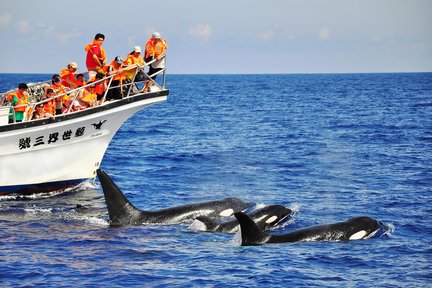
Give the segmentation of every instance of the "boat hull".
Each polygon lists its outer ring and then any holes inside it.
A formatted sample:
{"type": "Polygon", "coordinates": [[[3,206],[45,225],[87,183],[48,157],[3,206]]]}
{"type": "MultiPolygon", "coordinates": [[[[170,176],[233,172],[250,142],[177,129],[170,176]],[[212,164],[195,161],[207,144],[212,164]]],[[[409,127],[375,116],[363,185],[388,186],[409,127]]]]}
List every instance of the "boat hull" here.
{"type": "Polygon", "coordinates": [[[96,176],[96,170],[100,167],[104,154],[116,132],[127,119],[142,108],[167,100],[168,90],[163,90],[159,92],[143,94],[108,103],[98,107],[68,114],[52,119],[48,119],[5,126],[0,127],[0,195],[15,193],[22,194],[28,194],[53,191],[71,187],[96,176]]]}

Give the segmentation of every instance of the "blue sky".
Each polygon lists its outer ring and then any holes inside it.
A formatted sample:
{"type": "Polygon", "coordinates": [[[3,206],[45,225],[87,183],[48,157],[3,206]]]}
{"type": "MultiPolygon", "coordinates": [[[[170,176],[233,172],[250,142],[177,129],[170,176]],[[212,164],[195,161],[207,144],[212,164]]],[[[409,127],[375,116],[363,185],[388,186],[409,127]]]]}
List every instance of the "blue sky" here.
{"type": "Polygon", "coordinates": [[[83,48],[99,32],[106,34],[105,47],[109,60],[118,55],[125,57],[135,45],[143,46],[153,31],[159,31],[169,44],[167,63],[169,73],[183,74],[196,73],[341,73],[364,72],[419,72],[432,71],[432,0],[273,0],[261,1],[233,0],[129,1],[121,2],[102,1],[0,0],[0,73],[56,73],[69,62],[74,60],[85,71],[85,53],[83,48]]]}

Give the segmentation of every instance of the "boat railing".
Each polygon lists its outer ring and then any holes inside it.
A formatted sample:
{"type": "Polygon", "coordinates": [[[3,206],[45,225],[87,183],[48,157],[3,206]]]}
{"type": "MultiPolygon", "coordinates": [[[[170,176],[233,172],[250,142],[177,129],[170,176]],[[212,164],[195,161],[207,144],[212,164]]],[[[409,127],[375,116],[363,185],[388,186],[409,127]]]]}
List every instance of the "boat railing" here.
{"type": "Polygon", "coordinates": [[[51,98],[45,98],[47,88],[50,87],[51,80],[32,84],[28,84],[29,103],[24,105],[10,106],[7,100],[7,96],[11,93],[15,93],[16,89],[0,94],[0,126],[16,123],[15,108],[26,106],[23,122],[36,120],[32,116],[36,106],[42,104],[55,100],[66,99],[67,107],[61,115],[53,115],[53,117],[58,117],[67,114],[76,112],[74,109],[77,102],[82,94],[89,87],[106,82],[105,90],[101,99],[95,106],[84,108],[89,109],[102,105],[109,101],[114,101],[143,94],[165,89],[166,69],[164,68],[151,75],[145,72],[145,68],[157,60],[155,59],[142,65],[137,64],[126,66],[117,71],[111,73],[103,78],[92,81],[83,86],[60,93],[51,98]],[[134,71],[132,78],[123,79],[124,72],[134,71]],[[154,77],[162,73],[162,85],[154,80],[154,77]],[[116,81],[114,79],[121,74],[122,78],[116,81]],[[114,98],[109,94],[115,94],[114,98]]]}

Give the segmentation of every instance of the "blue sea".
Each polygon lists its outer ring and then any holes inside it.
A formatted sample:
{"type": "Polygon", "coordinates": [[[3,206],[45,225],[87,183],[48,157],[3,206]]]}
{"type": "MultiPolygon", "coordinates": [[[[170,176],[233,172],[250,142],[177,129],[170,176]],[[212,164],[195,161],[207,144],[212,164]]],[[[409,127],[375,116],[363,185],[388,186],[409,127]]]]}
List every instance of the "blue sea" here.
{"type": "MultiPolygon", "coordinates": [[[[432,73],[395,73],[389,74],[230,75],[168,75],[167,86],[171,91],[168,101],[143,110],[131,117],[116,134],[103,160],[102,167],[113,179],[135,206],[143,210],[155,210],[183,204],[236,197],[255,205],[280,204],[297,211],[290,223],[275,229],[270,233],[283,233],[308,226],[342,221],[352,217],[366,215],[385,223],[391,230],[382,237],[358,241],[285,243],[245,247],[239,246],[239,236],[234,234],[196,232],[185,225],[157,225],[113,228],[108,225],[108,216],[101,187],[97,180],[60,194],[54,194],[26,199],[0,197],[0,287],[351,287],[431,287],[432,273],[432,73]]],[[[33,82],[49,79],[51,75],[0,74],[0,91],[6,91],[21,82],[33,82]]]]}

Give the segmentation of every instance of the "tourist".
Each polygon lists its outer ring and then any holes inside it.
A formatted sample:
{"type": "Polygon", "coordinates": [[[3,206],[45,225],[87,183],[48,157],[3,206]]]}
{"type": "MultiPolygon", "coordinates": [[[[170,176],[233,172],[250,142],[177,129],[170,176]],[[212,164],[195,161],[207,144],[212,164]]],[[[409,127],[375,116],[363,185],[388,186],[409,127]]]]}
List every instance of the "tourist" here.
{"type": "MultiPolygon", "coordinates": [[[[161,34],[158,32],[154,32],[151,37],[147,42],[145,46],[145,62],[147,63],[151,61],[156,60],[150,64],[149,72],[148,73],[151,79],[155,80],[157,76],[156,73],[164,69],[166,64],[165,55],[168,46],[165,40],[161,39],[161,34]]],[[[146,92],[151,85],[153,81],[148,81],[142,90],[146,92]]]]}
{"type": "Polygon", "coordinates": [[[80,73],[81,74],[77,74],[76,76],[76,80],[75,81],[77,85],[77,87],[81,87],[86,85],[86,83],[84,75],[80,73]]]}
{"type": "Polygon", "coordinates": [[[107,95],[107,100],[120,99],[122,98],[125,93],[127,87],[123,87],[124,81],[126,80],[126,76],[123,68],[124,66],[123,60],[120,56],[116,56],[114,60],[108,65],[107,72],[108,75],[114,75],[111,82],[110,88],[107,95]]]}
{"type": "Polygon", "coordinates": [[[75,78],[75,74],[78,68],[78,67],[77,63],[73,62],[72,62],[68,64],[67,68],[62,69],[60,76],[62,79],[63,80],[62,85],[71,89],[74,89],[78,87],[78,85],[75,78]]]}
{"type": "MultiPolygon", "coordinates": [[[[141,66],[144,64],[144,60],[142,56],[139,54],[141,54],[141,50],[140,46],[135,46],[133,51],[127,55],[127,60],[126,58],[125,63],[127,66],[131,66],[136,65],[141,66]]],[[[135,81],[143,81],[143,74],[139,72],[137,76],[135,76],[137,70],[138,71],[141,71],[135,68],[136,69],[131,69],[127,71],[126,72],[126,76],[130,81],[134,80],[134,76],[135,77],[135,81]]]]}
{"type": "Polygon", "coordinates": [[[36,104],[35,111],[33,113],[32,119],[41,119],[50,117],[53,118],[53,116],[52,114],[45,111],[44,108],[44,104],[38,104],[37,106],[36,104]]]}
{"type": "Polygon", "coordinates": [[[78,98],[79,103],[81,107],[85,108],[92,107],[96,105],[97,96],[95,90],[95,84],[88,86],[84,89],[81,92],[79,97],[78,98]]]}
{"type": "Polygon", "coordinates": [[[54,74],[52,78],[52,85],[48,87],[53,89],[56,96],[61,95],[63,95],[61,96],[56,98],[56,115],[58,115],[62,114],[63,110],[67,110],[68,104],[69,96],[65,94],[65,93],[70,90],[66,87],[62,85],[62,80],[58,74],[54,74]]]}
{"type": "Polygon", "coordinates": [[[97,33],[94,38],[93,42],[86,45],[84,49],[87,53],[86,60],[86,65],[89,72],[89,78],[93,78],[97,72],[101,70],[105,64],[106,60],[106,56],[105,51],[102,45],[105,39],[104,35],[100,33],[97,33]]]}
{"type": "Polygon", "coordinates": [[[95,77],[95,92],[97,96],[97,103],[100,104],[101,104],[104,95],[107,88],[107,84],[106,81],[97,81],[102,79],[106,76],[105,75],[101,73],[97,73],[95,77]]]}
{"type": "MultiPolygon", "coordinates": [[[[25,118],[25,114],[28,102],[29,95],[28,92],[28,88],[27,84],[21,82],[18,86],[18,90],[8,95],[8,102],[9,100],[11,106],[15,106],[14,110],[15,112],[15,122],[21,122],[26,119],[25,118]]],[[[13,112],[10,117],[11,117],[9,121],[9,122],[13,122],[13,112]]]]}
{"type": "Polygon", "coordinates": [[[52,88],[48,88],[46,91],[45,96],[43,97],[43,101],[44,100],[52,99],[48,101],[43,103],[44,109],[45,112],[51,114],[51,115],[55,115],[56,113],[56,99],[54,99],[55,95],[56,95],[54,90],[52,88]]]}

